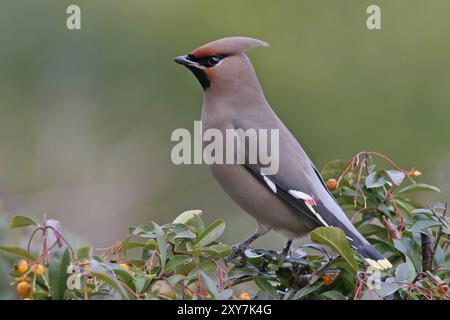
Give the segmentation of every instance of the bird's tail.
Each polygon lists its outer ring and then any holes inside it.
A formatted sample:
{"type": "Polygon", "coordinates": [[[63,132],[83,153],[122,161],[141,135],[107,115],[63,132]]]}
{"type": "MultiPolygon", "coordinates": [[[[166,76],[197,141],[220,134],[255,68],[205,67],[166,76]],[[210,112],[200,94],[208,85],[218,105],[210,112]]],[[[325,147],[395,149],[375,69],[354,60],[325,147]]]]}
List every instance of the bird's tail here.
{"type": "Polygon", "coordinates": [[[369,265],[377,269],[385,270],[391,268],[392,264],[371,245],[367,243],[365,244],[361,244],[363,245],[357,247],[357,251],[363,256],[369,265]]]}

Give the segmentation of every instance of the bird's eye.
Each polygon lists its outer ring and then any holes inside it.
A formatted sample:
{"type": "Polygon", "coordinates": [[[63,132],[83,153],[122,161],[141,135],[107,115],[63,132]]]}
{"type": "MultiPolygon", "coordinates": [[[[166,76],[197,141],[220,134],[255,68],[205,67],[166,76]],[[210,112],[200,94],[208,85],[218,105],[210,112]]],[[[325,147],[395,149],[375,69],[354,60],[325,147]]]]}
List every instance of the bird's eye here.
{"type": "Polygon", "coordinates": [[[207,61],[207,65],[212,67],[213,66],[214,66],[220,62],[220,58],[215,56],[211,57],[209,57],[207,61]]]}

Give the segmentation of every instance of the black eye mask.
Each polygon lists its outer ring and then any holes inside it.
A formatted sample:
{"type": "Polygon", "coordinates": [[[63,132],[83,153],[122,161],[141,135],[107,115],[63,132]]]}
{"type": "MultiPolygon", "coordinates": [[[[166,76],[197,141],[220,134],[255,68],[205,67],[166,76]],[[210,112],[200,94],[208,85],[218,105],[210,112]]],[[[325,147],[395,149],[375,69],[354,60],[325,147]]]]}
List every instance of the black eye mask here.
{"type": "Polygon", "coordinates": [[[226,55],[217,55],[205,57],[198,58],[192,55],[188,55],[188,59],[201,65],[207,68],[209,68],[213,67],[219,63],[222,60],[228,56],[226,55]]]}
{"type": "MultiPolygon", "coordinates": [[[[198,58],[191,54],[190,53],[187,57],[188,60],[195,62],[202,66],[206,68],[210,68],[215,66],[222,60],[229,55],[217,55],[205,57],[198,58]]],[[[205,90],[211,86],[210,81],[205,72],[201,69],[197,67],[188,65],[188,67],[198,80],[204,90],[205,90]]]]}

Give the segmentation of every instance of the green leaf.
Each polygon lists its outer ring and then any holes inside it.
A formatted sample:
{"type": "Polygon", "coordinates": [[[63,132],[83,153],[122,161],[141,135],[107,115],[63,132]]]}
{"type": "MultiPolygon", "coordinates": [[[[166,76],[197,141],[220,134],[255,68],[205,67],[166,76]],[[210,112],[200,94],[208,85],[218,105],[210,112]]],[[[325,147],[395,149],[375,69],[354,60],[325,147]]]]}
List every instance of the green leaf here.
{"type": "Polygon", "coordinates": [[[200,248],[198,247],[203,247],[207,245],[215,240],[219,237],[221,236],[225,229],[225,221],[221,219],[214,221],[208,228],[206,228],[203,232],[198,238],[195,244],[195,247],[200,248]]]}
{"type": "Polygon", "coordinates": [[[156,248],[158,244],[156,240],[152,239],[151,239],[146,242],[144,248],[143,246],[143,250],[151,251],[156,249],[156,248]]]}
{"type": "Polygon", "coordinates": [[[373,235],[375,235],[383,239],[387,238],[386,237],[386,229],[378,225],[367,223],[368,224],[364,224],[359,227],[358,228],[359,232],[366,237],[373,235]]]}
{"type": "Polygon", "coordinates": [[[329,291],[328,291],[321,293],[321,297],[322,296],[330,300],[349,300],[340,292],[335,290],[331,290],[329,291]]]}
{"type": "Polygon", "coordinates": [[[432,211],[430,209],[420,208],[416,208],[418,209],[413,209],[411,212],[411,214],[418,214],[431,216],[432,215],[432,211]]]}
{"type": "Polygon", "coordinates": [[[138,248],[143,248],[145,247],[145,243],[135,242],[128,242],[126,243],[127,249],[126,247],[127,251],[132,250],[138,248]]]}
{"type": "Polygon", "coordinates": [[[141,259],[131,259],[127,262],[130,264],[135,267],[143,267],[145,264],[145,260],[141,259]]]}
{"type": "Polygon", "coordinates": [[[213,259],[219,259],[230,255],[231,253],[231,247],[228,245],[220,243],[219,243],[208,246],[200,248],[200,253],[209,257],[213,259]]]}
{"type": "Polygon", "coordinates": [[[429,191],[442,192],[436,187],[431,185],[418,183],[417,184],[413,184],[405,187],[397,192],[398,194],[402,194],[414,192],[423,191],[429,191]]]}
{"type": "Polygon", "coordinates": [[[395,199],[394,197],[394,201],[398,207],[399,207],[407,214],[411,214],[414,209],[414,207],[410,204],[408,202],[404,201],[406,199],[400,199],[396,197],[395,199]]]}
{"type": "Polygon", "coordinates": [[[116,264],[111,264],[110,266],[111,268],[114,272],[117,277],[124,283],[134,290],[135,288],[134,278],[130,271],[129,271],[121,266],[116,264]]]}
{"type": "Polygon", "coordinates": [[[164,229],[166,229],[173,233],[172,234],[171,240],[182,239],[194,239],[196,238],[196,234],[191,231],[188,227],[187,225],[178,223],[171,223],[173,224],[168,224],[161,227],[164,229]]]}
{"type": "Polygon", "coordinates": [[[367,189],[373,188],[377,188],[382,186],[386,184],[387,182],[385,178],[381,175],[376,172],[374,172],[372,173],[366,177],[365,184],[367,189]]]}
{"type": "Polygon", "coordinates": [[[381,285],[381,289],[379,291],[382,298],[383,296],[383,298],[393,294],[400,289],[404,287],[404,285],[397,282],[397,280],[392,277],[386,279],[385,282],[381,282],[380,287],[381,285]]]}
{"type": "Polygon", "coordinates": [[[441,266],[445,261],[445,255],[444,251],[440,245],[438,245],[436,246],[435,257],[434,255],[435,262],[437,266],[441,266]]]}
{"type": "Polygon", "coordinates": [[[50,265],[49,270],[50,293],[52,297],[52,299],[57,300],[61,300],[64,298],[64,294],[67,288],[67,280],[69,276],[69,273],[67,273],[67,269],[70,263],[70,254],[67,248],[59,259],[54,259],[50,265]]]}
{"type": "Polygon", "coordinates": [[[154,277],[152,276],[144,275],[146,276],[142,276],[136,279],[135,283],[136,291],[139,294],[141,294],[147,291],[149,286],[151,282],[154,277]]]}
{"type": "Polygon", "coordinates": [[[270,298],[275,300],[279,300],[279,298],[280,298],[276,288],[270,284],[270,282],[261,276],[260,277],[259,275],[255,277],[254,280],[257,286],[264,292],[269,295],[270,298]]]}
{"type": "Polygon", "coordinates": [[[161,266],[162,269],[164,270],[167,258],[167,242],[165,239],[165,235],[163,229],[157,224],[153,222],[152,222],[156,236],[156,238],[158,245],[158,249],[161,266]]]}
{"type": "Polygon", "coordinates": [[[231,289],[226,289],[221,293],[220,294],[219,299],[222,300],[229,300],[233,294],[233,290],[231,289]]]}
{"type": "Polygon", "coordinates": [[[389,171],[385,171],[385,172],[387,175],[395,185],[400,185],[404,180],[406,176],[403,172],[395,170],[387,170],[389,171]]]}
{"type": "Polygon", "coordinates": [[[177,274],[172,276],[171,276],[166,279],[167,282],[173,287],[174,287],[180,282],[186,278],[184,275],[177,274]]]}
{"type": "Polygon", "coordinates": [[[90,259],[92,255],[92,248],[89,246],[84,246],[80,248],[79,248],[76,255],[77,259],[81,261],[81,260],[90,259]]]}
{"type": "Polygon", "coordinates": [[[231,282],[232,281],[243,278],[248,279],[248,278],[252,278],[258,274],[259,270],[249,264],[247,264],[247,265],[243,267],[238,267],[234,266],[228,270],[228,278],[231,282]]]}
{"type": "MultiPolygon", "coordinates": [[[[195,262],[194,264],[193,262],[194,268],[191,269],[191,270],[187,275],[188,282],[193,280],[198,279],[199,273],[198,275],[198,271],[201,271],[207,274],[211,275],[217,272],[217,270],[216,266],[212,261],[208,259],[204,259],[199,265],[197,269],[195,262]]],[[[185,266],[189,266],[189,263],[188,265],[185,266]]],[[[180,269],[183,270],[183,268],[180,269]]],[[[185,272],[182,273],[185,274],[185,272]]]]}
{"type": "Polygon", "coordinates": [[[206,288],[209,293],[212,297],[213,299],[218,300],[219,298],[219,293],[217,287],[215,283],[205,272],[201,271],[199,271],[200,278],[202,282],[203,285],[207,287],[206,288]]]}
{"type": "Polygon", "coordinates": [[[129,296],[126,290],[122,285],[116,278],[105,272],[101,271],[92,270],[88,270],[88,273],[93,275],[97,277],[98,279],[103,281],[113,289],[117,291],[121,297],[125,300],[129,300],[129,296]]]}
{"type": "Polygon", "coordinates": [[[205,226],[202,219],[201,220],[201,215],[195,215],[193,219],[192,219],[186,224],[193,228],[193,230],[198,237],[205,229],[205,226]]]}
{"type": "Polygon", "coordinates": [[[413,264],[416,270],[420,271],[422,270],[421,259],[420,249],[416,242],[411,238],[406,238],[404,237],[400,239],[393,239],[394,245],[397,250],[401,252],[404,256],[409,258],[413,264]]]}
{"type": "Polygon", "coordinates": [[[428,234],[426,231],[426,229],[433,227],[440,226],[442,225],[441,222],[434,220],[424,220],[416,222],[411,228],[410,231],[418,233],[419,232],[427,233],[428,234]]]}
{"type": "Polygon", "coordinates": [[[250,249],[246,249],[244,253],[247,258],[253,259],[260,258],[264,256],[264,253],[256,253],[252,250],[250,249]]]}
{"type": "Polygon", "coordinates": [[[34,291],[32,294],[33,301],[34,300],[48,300],[49,296],[48,292],[41,290],[37,291],[34,291]]]}
{"type": "Polygon", "coordinates": [[[447,208],[447,205],[442,203],[438,203],[440,202],[436,203],[433,207],[433,209],[437,214],[442,215],[446,212],[447,208]]]}
{"type": "Polygon", "coordinates": [[[394,277],[389,277],[383,282],[379,283],[379,284],[378,288],[366,289],[362,297],[362,300],[381,300],[385,297],[390,296],[403,287],[403,285],[399,283],[398,282],[394,277]]]}
{"type": "Polygon", "coordinates": [[[192,258],[191,256],[185,255],[177,255],[170,259],[169,259],[166,265],[165,270],[166,272],[170,272],[175,271],[178,267],[191,262],[192,258]]]}
{"type": "Polygon", "coordinates": [[[173,222],[173,224],[186,224],[196,216],[201,216],[202,214],[202,210],[190,210],[182,213],[178,216],[177,216],[173,222]]]}
{"type": "Polygon", "coordinates": [[[403,284],[406,283],[411,283],[414,279],[416,275],[416,272],[414,266],[410,260],[411,259],[407,258],[405,263],[402,263],[397,266],[395,273],[395,277],[397,281],[403,284]]]}
{"type": "Polygon", "coordinates": [[[8,246],[4,246],[0,245],[0,250],[3,251],[7,252],[25,259],[31,261],[36,261],[37,259],[27,251],[19,247],[8,246]]]}
{"type": "Polygon", "coordinates": [[[385,252],[383,253],[390,252],[396,253],[397,251],[395,247],[388,241],[386,241],[387,239],[370,238],[366,239],[380,252],[385,252]]]}
{"type": "Polygon", "coordinates": [[[317,282],[312,285],[309,285],[302,288],[295,293],[295,294],[292,298],[292,300],[297,300],[301,299],[314,292],[321,288],[323,284],[323,282],[317,282]]]}
{"type": "Polygon", "coordinates": [[[325,245],[337,251],[347,262],[353,271],[356,272],[358,271],[358,266],[353,252],[349,244],[345,234],[340,228],[332,227],[320,227],[315,229],[309,233],[310,237],[313,242],[325,245]]]}
{"type": "Polygon", "coordinates": [[[135,227],[133,226],[129,227],[129,233],[130,233],[134,235],[143,236],[147,237],[147,234],[152,234],[152,231],[150,227],[146,225],[142,225],[135,227]]]}
{"type": "Polygon", "coordinates": [[[27,217],[23,216],[14,216],[12,220],[10,225],[10,229],[25,227],[32,225],[38,226],[37,225],[37,223],[31,219],[27,217]]]}

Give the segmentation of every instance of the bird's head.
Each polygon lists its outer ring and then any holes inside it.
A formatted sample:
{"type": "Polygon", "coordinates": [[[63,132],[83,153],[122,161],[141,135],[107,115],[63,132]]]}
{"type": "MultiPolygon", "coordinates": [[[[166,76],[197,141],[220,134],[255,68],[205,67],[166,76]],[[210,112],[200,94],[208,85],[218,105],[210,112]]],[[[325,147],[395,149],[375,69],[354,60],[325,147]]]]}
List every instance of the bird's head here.
{"type": "Polygon", "coordinates": [[[269,45],[266,42],[248,37],[227,37],[206,44],[194,50],[189,54],[176,57],[175,62],[183,65],[190,69],[199,81],[203,88],[205,90],[211,87],[233,87],[239,84],[240,80],[245,81],[249,77],[255,77],[253,68],[250,62],[244,53],[253,48],[262,46],[265,47],[269,45]]]}

